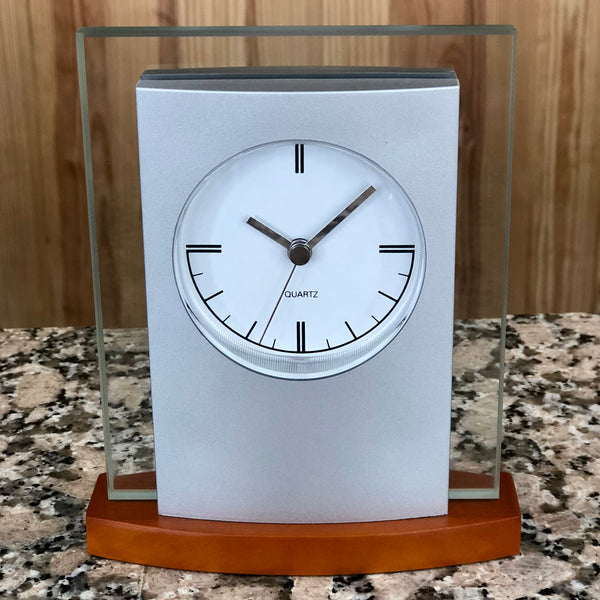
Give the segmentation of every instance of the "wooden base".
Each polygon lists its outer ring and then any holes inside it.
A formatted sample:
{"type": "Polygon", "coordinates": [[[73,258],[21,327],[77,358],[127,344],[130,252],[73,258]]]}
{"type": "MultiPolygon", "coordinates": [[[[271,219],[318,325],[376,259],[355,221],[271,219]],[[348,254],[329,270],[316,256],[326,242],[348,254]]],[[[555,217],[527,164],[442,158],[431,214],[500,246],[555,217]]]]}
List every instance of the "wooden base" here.
{"type": "Polygon", "coordinates": [[[504,471],[501,475],[500,496],[499,500],[450,500],[447,516],[379,522],[334,524],[263,524],[210,521],[158,516],[156,501],[138,501],[108,500],[106,474],[98,478],[86,515],[88,551],[94,555],[122,561],[178,569],[233,573],[285,575],[330,575],[385,572],[428,568],[483,561],[518,554],[520,550],[520,510],[512,476],[504,471]]]}

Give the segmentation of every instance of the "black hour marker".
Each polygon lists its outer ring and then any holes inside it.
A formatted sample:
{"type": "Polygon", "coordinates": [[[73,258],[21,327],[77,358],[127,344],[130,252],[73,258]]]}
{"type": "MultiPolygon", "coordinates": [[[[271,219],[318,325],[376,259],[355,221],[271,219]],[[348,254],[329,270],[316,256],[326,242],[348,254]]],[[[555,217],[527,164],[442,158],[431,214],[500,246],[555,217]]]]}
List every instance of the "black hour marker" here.
{"type": "Polygon", "coordinates": [[[379,245],[379,253],[405,253],[414,252],[415,246],[413,245],[379,245]]]}
{"type": "Polygon", "coordinates": [[[224,323],[230,318],[231,314],[227,315],[228,316],[224,318],[222,322],[224,323]]]}
{"type": "Polygon", "coordinates": [[[376,322],[377,323],[379,324],[380,322],[379,318],[378,320],[374,315],[371,315],[371,316],[376,322]]]}
{"type": "Polygon", "coordinates": [[[304,144],[295,144],[295,173],[304,173],[304,144]]]}
{"type": "Polygon", "coordinates": [[[187,252],[210,253],[222,253],[222,245],[218,244],[190,244],[186,245],[187,252]]]}
{"type": "Polygon", "coordinates": [[[395,298],[388,294],[379,290],[378,293],[394,302],[398,302],[399,298],[395,298]]]}
{"type": "Polygon", "coordinates": [[[217,292],[206,298],[204,298],[204,301],[207,302],[210,300],[223,293],[224,290],[221,290],[217,292]]]}
{"type": "Polygon", "coordinates": [[[255,320],[245,337],[247,340],[251,334],[257,323],[255,320]]]}
{"type": "Polygon", "coordinates": [[[296,325],[297,348],[297,352],[306,352],[305,331],[305,323],[303,320],[302,322],[298,321],[296,325]]]}
{"type": "Polygon", "coordinates": [[[348,329],[354,338],[355,339],[357,339],[357,337],[356,335],[347,321],[345,321],[345,324],[348,329]]]}

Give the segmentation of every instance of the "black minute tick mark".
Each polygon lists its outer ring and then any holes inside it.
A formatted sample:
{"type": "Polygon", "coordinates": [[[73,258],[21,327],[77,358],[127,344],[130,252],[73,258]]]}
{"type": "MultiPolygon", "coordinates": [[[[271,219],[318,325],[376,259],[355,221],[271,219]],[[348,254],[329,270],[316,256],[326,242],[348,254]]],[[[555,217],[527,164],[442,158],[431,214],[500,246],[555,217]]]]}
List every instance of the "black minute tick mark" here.
{"type": "Polygon", "coordinates": [[[248,339],[251,334],[257,323],[257,321],[254,321],[254,322],[250,328],[250,329],[246,335],[245,338],[248,339]]]}
{"type": "Polygon", "coordinates": [[[221,290],[204,299],[205,302],[207,302],[212,299],[218,296],[223,293],[224,290],[221,290]]]}
{"type": "Polygon", "coordinates": [[[355,339],[357,339],[357,337],[356,335],[347,321],[345,321],[345,324],[348,329],[354,338],[355,339]]]}

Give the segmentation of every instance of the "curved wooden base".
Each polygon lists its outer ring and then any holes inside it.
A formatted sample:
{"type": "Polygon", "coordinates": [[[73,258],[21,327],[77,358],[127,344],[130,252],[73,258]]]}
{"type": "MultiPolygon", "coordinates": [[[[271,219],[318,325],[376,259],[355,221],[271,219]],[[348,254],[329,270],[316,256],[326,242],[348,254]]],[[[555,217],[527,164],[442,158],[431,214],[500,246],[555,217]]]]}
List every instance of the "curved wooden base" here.
{"type": "Polygon", "coordinates": [[[94,555],[127,562],[180,569],[232,573],[285,575],[330,575],[385,572],[428,568],[483,561],[517,554],[520,550],[520,511],[512,476],[504,471],[501,475],[500,496],[499,500],[450,500],[447,516],[379,522],[334,524],[263,524],[197,520],[159,516],[156,501],[138,501],[108,500],[106,474],[98,478],[86,515],[88,551],[94,555]]]}

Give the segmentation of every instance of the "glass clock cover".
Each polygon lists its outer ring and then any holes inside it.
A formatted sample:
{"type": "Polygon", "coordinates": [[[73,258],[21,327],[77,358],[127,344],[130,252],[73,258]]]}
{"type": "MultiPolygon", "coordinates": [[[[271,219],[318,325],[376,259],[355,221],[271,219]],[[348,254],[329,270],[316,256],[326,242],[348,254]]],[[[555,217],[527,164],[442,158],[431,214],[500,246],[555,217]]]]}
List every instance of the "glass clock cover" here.
{"type": "Polygon", "coordinates": [[[353,151],[321,141],[285,140],[252,147],[224,161],[198,183],[181,211],[174,236],[173,262],[178,291],[187,311],[196,326],[213,345],[232,360],[259,373],[290,379],[311,379],[337,374],[359,365],[385,347],[403,327],[417,303],[424,277],[426,258],[423,229],[412,202],[397,181],[373,161],[353,151]]]}
{"type": "MultiPolygon", "coordinates": [[[[170,202],[161,183],[174,188],[161,159],[149,165],[147,174],[156,173],[158,219],[165,238],[153,255],[152,269],[144,269],[140,197],[132,173],[132,163],[122,157],[139,152],[135,96],[130,93],[146,67],[172,70],[173,64],[157,65],[158,47],[167,39],[181,47],[180,58],[200,57],[192,67],[214,67],[213,57],[222,57],[222,67],[239,66],[239,53],[230,51],[234,47],[246,52],[258,46],[267,49],[259,58],[266,64],[318,64],[353,65],[360,56],[362,63],[395,68],[454,67],[467,98],[477,89],[480,102],[463,103],[460,118],[486,127],[460,132],[462,150],[481,159],[479,172],[472,174],[468,160],[463,160],[459,180],[463,182],[458,211],[470,215],[474,201],[477,219],[463,219],[457,241],[457,267],[456,314],[457,318],[491,317],[494,325],[485,327],[485,343],[495,344],[496,363],[487,370],[490,379],[463,384],[460,360],[455,365],[453,406],[460,411],[472,401],[481,418],[464,428],[454,419],[452,433],[452,469],[496,474],[484,488],[464,488],[461,481],[450,482],[452,497],[496,497],[499,468],[499,412],[493,408],[502,394],[502,354],[506,289],[507,207],[509,195],[515,39],[514,27],[499,25],[472,26],[378,27],[282,28],[83,28],[77,35],[86,166],[91,185],[87,186],[92,244],[96,309],[109,490],[110,498],[156,498],[155,484],[148,478],[145,489],[133,484],[130,474],[154,471],[154,442],[149,405],[148,348],[146,325],[147,290],[158,270],[155,295],[169,302],[153,324],[164,322],[173,336],[168,339],[155,334],[154,358],[185,362],[186,355],[174,351],[183,337],[167,316],[178,314],[189,328],[190,354],[198,365],[206,361],[198,356],[205,342],[183,308],[174,282],[172,258],[173,234],[182,204],[205,173],[227,157],[266,141],[289,139],[320,139],[333,141],[375,159],[399,180],[417,207],[427,238],[427,277],[435,271],[436,235],[412,183],[364,144],[374,136],[371,115],[382,115],[382,110],[368,113],[343,112],[343,130],[352,134],[332,136],[328,128],[306,131],[300,118],[291,127],[268,136],[262,126],[256,139],[243,139],[238,146],[230,144],[214,163],[205,162],[170,202]],[[145,365],[146,378],[130,395],[143,410],[142,416],[122,399],[121,389],[141,373],[140,364],[145,365]],[[139,359],[124,367],[122,335],[128,340],[134,331],[139,359]],[[114,126],[105,131],[91,126],[92,117],[100,115],[114,126]],[[449,45],[462,48],[469,60],[456,62],[454,54],[443,51],[449,45]],[[108,62],[103,70],[95,68],[109,52],[126,60],[108,62]],[[131,455],[131,438],[143,439],[142,451],[131,455]],[[122,93],[106,95],[106,81],[112,81],[122,93]],[[106,152],[91,152],[98,142],[105,144],[106,152]],[[472,244],[490,250],[471,255],[472,244]],[[472,400],[472,388],[485,391],[472,400]],[[477,260],[477,273],[472,272],[472,257],[477,260]],[[178,205],[172,216],[168,210],[171,203],[178,205]],[[136,426],[123,428],[123,418],[136,426]],[[128,257],[115,265],[114,256],[128,257]],[[115,291],[126,301],[115,302],[115,291]]],[[[142,142],[162,131],[158,141],[163,156],[177,156],[173,151],[172,111],[162,111],[158,122],[145,114],[142,142]]],[[[425,313],[429,278],[423,287],[415,313],[392,347],[403,346],[421,313],[425,313]]],[[[218,122],[217,144],[226,139],[229,129],[237,138],[249,115],[218,122]]],[[[481,342],[469,325],[467,337],[462,336],[463,321],[457,321],[454,340],[460,342],[459,350],[481,342]]],[[[264,376],[251,381],[275,385],[287,382],[264,376]]],[[[402,128],[386,119],[386,130],[396,135],[402,128]]],[[[196,165],[204,144],[188,153],[196,165]]],[[[307,385],[338,382],[341,376],[312,382],[307,385]]],[[[163,386],[168,390],[183,377],[179,374],[163,386]]],[[[326,111],[319,111],[327,124],[336,120],[326,111]]],[[[191,175],[193,166],[188,161],[181,168],[191,175]]],[[[161,398],[153,390],[152,403],[158,405],[161,398]]],[[[301,116],[306,114],[307,103],[303,101],[301,116]]],[[[250,379],[255,373],[240,368],[250,379]]],[[[201,389],[196,378],[190,387],[201,389]]]]}

